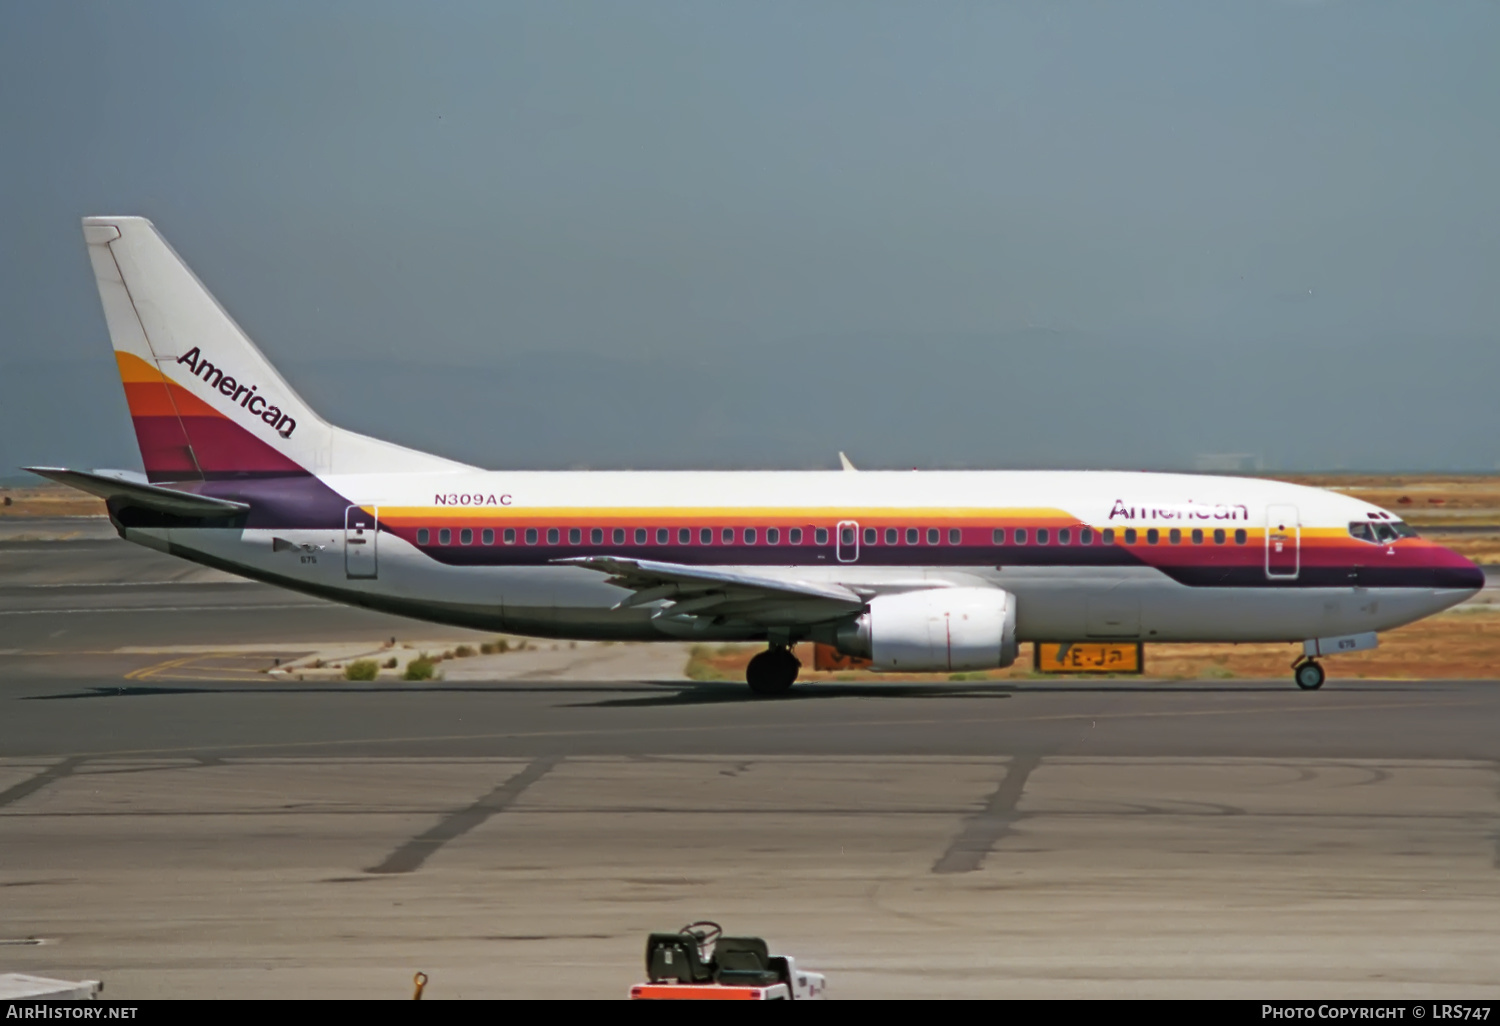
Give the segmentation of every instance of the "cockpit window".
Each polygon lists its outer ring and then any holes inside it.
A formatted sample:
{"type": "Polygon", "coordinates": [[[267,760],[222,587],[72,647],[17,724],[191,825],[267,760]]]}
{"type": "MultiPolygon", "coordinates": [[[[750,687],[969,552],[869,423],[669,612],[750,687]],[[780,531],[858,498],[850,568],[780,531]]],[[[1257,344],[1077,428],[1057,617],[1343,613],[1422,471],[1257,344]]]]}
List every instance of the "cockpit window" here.
{"type": "Polygon", "coordinates": [[[1401,521],[1392,519],[1388,521],[1360,521],[1350,522],[1348,528],[1350,536],[1356,539],[1374,544],[1387,544],[1402,538],[1412,538],[1418,536],[1416,531],[1409,525],[1401,521]]]}

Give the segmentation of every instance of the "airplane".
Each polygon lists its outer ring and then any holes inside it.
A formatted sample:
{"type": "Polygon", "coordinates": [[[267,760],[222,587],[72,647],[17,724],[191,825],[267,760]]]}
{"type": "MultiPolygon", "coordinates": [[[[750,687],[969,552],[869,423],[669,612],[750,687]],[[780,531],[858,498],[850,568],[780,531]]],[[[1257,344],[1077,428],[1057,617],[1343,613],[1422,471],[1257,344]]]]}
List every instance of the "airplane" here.
{"type": "Polygon", "coordinates": [[[146,472],[27,468],[105,499],[112,523],[125,540],[255,580],[348,604],[449,625],[566,640],[764,642],[745,674],[755,696],[784,695],[800,673],[792,646],[811,639],[894,672],[972,671],[1010,666],[1023,642],[1303,642],[1292,680],[1307,691],[1325,682],[1318,656],[1373,648],[1379,633],[1453,607],[1483,587],[1484,573],[1471,561],[1422,537],[1390,511],[1337,492],[1264,479],[1165,473],[1092,471],[859,472],[843,455],[839,471],[703,472],[488,471],[330,425],[303,401],[144,217],[88,217],[82,227],[146,472]]]}

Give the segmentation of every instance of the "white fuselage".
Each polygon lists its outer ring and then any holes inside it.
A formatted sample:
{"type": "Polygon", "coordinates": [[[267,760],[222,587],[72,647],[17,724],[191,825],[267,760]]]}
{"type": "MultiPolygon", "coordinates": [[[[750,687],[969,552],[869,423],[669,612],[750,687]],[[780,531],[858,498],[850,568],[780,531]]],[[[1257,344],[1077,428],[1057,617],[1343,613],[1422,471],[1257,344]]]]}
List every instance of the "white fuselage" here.
{"type": "MultiPolygon", "coordinates": [[[[232,528],[127,526],[128,539],[253,577],[374,608],[483,629],[578,639],[751,639],[767,635],[756,623],[663,620],[648,603],[621,605],[632,593],[595,569],[555,563],[556,559],[597,555],[652,559],[781,580],[844,585],[868,596],[935,587],[991,586],[1016,596],[1016,634],[1026,642],[1115,637],[1157,641],[1288,641],[1390,629],[1450,607],[1473,593],[1483,579],[1469,561],[1416,536],[1376,538],[1373,527],[1400,522],[1386,511],[1335,492],[1262,479],[1109,472],[464,472],[332,475],[317,480],[379,529],[355,532],[355,519],[312,528],[295,522],[232,528]],[[1352,524],[1372,525],[1369,540],[1359,537],[1352,524]]],[[[233,482],[219,482],[214,494],[235,499],[233,482]]]]}

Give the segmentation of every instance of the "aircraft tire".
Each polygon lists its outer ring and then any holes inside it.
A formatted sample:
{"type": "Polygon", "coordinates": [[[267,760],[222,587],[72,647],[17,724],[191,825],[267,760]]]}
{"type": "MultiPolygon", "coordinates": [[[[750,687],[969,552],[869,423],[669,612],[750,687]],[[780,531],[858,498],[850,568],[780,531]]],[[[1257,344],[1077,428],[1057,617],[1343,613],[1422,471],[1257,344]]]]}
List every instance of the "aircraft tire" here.
{"type": "Polygon", "coordinates": [[[1300,664],[1294,671],[1294,681],[1301,690],[1317,690],[1324,684],[1325,674],[1320,664],[1313,660],[1309,660],[1300,664]]]}
{"type": "Polygon", "coordinates": [[[796,680],[801,664],[789,650],[784,648],[773,648],[754,656],[748,665],[746,673],[747,683],[751,691],[758,696],[773,696],[785,694],[796,680]]]}

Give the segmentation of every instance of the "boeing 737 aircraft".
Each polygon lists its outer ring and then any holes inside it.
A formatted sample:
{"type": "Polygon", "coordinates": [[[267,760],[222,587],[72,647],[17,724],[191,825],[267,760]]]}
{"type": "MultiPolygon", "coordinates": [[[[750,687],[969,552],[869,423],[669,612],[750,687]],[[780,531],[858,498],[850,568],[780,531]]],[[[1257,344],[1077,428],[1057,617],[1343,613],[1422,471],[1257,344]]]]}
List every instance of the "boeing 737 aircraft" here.
{"type": "Polygon", "coordinates": [[[1421,538],[1389,511],[1334,492],[1267,480],[1153,473],[1085,472],[526,472],[484,470],[339,429],[308,408],[145,218],[85,218],[84,233],[146,473],[35,468],[34,472],[105,498],[117,532],[129,541],[250,578],[359,606],[447,624],[553,638],[765,642],[746,673],[755,694],[782,694],[799,674],[793,643],[818,640],[890,672],[981,670],[1011,665],[1023,641],[1304,642],[1293,680],[1305,690],[1322,686],[1318,655],[1374,647],[1376,634],[1454,606],[1483,586],[1483,572],[1466,558],[1421,538]]]}

